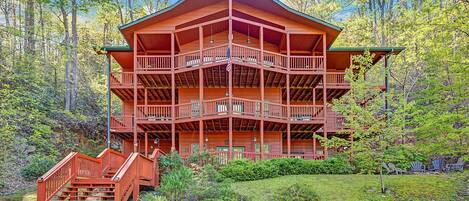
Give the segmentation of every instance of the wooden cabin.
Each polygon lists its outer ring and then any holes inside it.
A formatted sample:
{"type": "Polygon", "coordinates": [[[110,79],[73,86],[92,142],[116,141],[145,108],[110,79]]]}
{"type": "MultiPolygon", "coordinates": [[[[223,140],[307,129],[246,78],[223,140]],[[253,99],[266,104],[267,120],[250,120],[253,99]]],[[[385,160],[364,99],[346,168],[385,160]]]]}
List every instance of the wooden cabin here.
{"type": "Polygon", "coordinates": [[[322,145],[314,136],[331,137],[343,128],[344,118],[333,112],[325,103],[344,95],[351,88],[344,78],[345,70],[351,63],[351,57],[369,49],[374,55],[374,62],[400,52],[403,48],[330,48],[342,28],[294,10],[277,0],[181,0],[168,8],[121,26],[120,30],[129,46],[105,46],[99,52],[106,54],[109,61],[109,92],[119,99],[120,105],[113,105],[117,112],[109,112],[109,140],[118,140],[122,146],[121,153],[107,148],[98,158],[92,158],[76,153],[71,154],[38,180],[38,200],[51,200],[54,196],[60,199],[76,199],[92,197],[126,200],[131,196],[138,200],[139,185],[153,186],[158,184],[157,158],[159,154],[177,151],[184,157],[204,151],[229,159],[247,158],[253,160],[259,160],[283,157],[294,157],[316,160],[325,159],[333,149],[322,145]],[[94,195],[95,189],[106,188],[105,193],[94,195]]]}

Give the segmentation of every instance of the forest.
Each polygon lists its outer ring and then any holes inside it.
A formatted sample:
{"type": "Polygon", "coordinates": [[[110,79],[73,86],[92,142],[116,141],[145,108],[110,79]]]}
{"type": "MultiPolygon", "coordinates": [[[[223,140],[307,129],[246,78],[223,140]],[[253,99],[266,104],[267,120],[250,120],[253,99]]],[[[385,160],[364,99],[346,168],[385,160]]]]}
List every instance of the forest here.
{"type": "MultiPolygon", "coordinates": [[[[104,45],[126,45],[118,26],[163,9],[176,0],[0,0],[0,194],[6,194],[34,186],[36,178],[47,170],[72,150],[95,156],[106,146],[107,104],[106,93],[107,65],[105,56],[96,54],[96,49],[104,45]]],[[[359,128],[369,124],[375,130],[364,130],[360,133],[364,139],[377,132],[389,137],[385,150],[394,150],[395,155],[405,158],[407,153],[419,154],[423,157],[440,156],[464,156],[468,160],[469,146],[469,0],[282,0],[286,4],[299,11],[343,27],[342,35],[334,42],[334,47],[380,47],[384,46],[405,47],[404,52],[390,58],[388,69],[383,69],[383,62],[378,63],[375,69],[370,71],[370,77],[381,77],[385,74],[389,75],[389,111],[391,126],[373,127],[379,121],[365,114],[376,112],[380,106],[353,110],[339,106],[353,103],[368,89],[357,84],[356,92],[334,102],[338,105],[335,109],[343,114],[359,128]],[[369,117],[353,121],[357,114],[369,117]]],[[[356,157],[372,159],[374,155],[357,147],[356,157]]],[[[338,139],[328,139],[328,143],[335,144],[346,143],[338,139]]],[[[375,102],[382,106],[383,102],[375,102]]]]}

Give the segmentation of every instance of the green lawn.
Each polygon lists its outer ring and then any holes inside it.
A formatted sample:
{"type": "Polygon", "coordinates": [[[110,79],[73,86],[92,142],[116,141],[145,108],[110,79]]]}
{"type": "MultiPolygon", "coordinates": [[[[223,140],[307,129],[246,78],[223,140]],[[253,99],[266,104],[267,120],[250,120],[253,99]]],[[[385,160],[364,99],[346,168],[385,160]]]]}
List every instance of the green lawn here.
{"type": "Polygon", "coordinates": [[[296,183],[302,185],[306,185],[320,195],[321,200],[446,200],[468,200],[467,184],[469,172],[447,175],[398,175],[384,176],[384,180],[388,190],[386,194],[380,194],[379,176],[375,175],[302,175],[286,176],[270,179],[254,181],[234,183],[232,187],[236,191],[248,197],[252,200],[268,200],[272,193],[279,189],[284,188],[296,183]]]}

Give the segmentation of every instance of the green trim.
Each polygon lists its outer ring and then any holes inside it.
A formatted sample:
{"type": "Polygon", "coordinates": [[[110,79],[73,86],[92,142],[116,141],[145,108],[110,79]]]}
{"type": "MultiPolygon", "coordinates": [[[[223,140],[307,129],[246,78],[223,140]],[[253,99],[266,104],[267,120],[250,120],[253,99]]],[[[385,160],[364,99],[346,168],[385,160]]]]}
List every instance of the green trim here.
{"type": "Polygon", "coordinates": [[[366,50],[371,51],[376,51],[395,52],[400,52],[406,49],[404,48],[406,47],[333,47],[328,50],[328,52],[351,52],[349,51],[356,52],[362,52],[366,50]]]}
{"type": "Polygon", "coordinates": [[[305,18],[315,22],[323,25],[329,27],[338,31],[341,31],[343,28],[332,24],[330,23],[315,17],[309,15],[296,10],[288,6],[279,0],[273,0],[273,2],[278,4],[278,5],[282,7],[288,11],[305,18]]]}
{"type": "Polygon", "coordinates": [[[165,8],[152,14],[150,14],[135,20],[123,25],[119,26],[119,30],[125,29],[129,27],[139,23],[146,20],[164,13],[169,11],[173,9],[185,1],[186,0],[178,0],[177,2],[172,5],[165,8]]]}
{"type": "MultiPolygon", "coordinates": [[[[314,22],[318,23],[336,30],[340,32],[343,28],[332,24],[320,19],[306,14],[293,9],[288,6],[279,0],[271,0],[275,3],[292,13],[300,16],[310,20],[314,22]]],[[[120,30],[125,29],[129,27],[134,25],[151,18],[170,11],[185,1],[186,0],[180,0],[178,1],[172,5],[166,8],[149,15],[140,18],[126,24],[122,25],[118,27],[120,30]]]]}
{"type": "Polygon", "coordinates": [[[125,52],[132,51],[132,47],[131,49],[130,46],[124,45],[118,46],[114,46],[111,45],[107,46],[103,46],[99,48],[99,49],[103,51],[116,52],[125,52]]]}

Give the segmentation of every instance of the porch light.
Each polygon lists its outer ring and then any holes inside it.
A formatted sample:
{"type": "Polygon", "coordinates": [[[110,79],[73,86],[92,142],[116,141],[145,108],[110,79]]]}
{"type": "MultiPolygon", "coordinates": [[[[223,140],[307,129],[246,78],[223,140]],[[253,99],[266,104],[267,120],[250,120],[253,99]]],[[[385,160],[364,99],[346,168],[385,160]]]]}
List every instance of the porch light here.
{"type": "Polygon", "coordinates": [[[248,23],[247,32],[247,41],[246,41],[249,45],[251,43],[250,36],[250,27],[248,23]]]}
{"type": "Polygon", "coordinates": [[[256,142],[257,140],[255,136],[253,138],[253,142],[256,142]]]}
{"type": "Polygon", "coordinates": [[[208,142],[208,137],[206,137],[205,140],[205,142],[208,142]]]}
{"type": "Polygon", "coordinates": [[[213,34],[212,24],[211,26],[210,24],[210,38],[209,43],[212,44],[214,43],[213,34]]]}
{"type": "Polygon", "coordinates": [[[160,140],[157,136],[154,140],[154,144],[157,145],[159,142],[160,140]]]}

